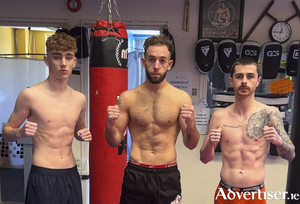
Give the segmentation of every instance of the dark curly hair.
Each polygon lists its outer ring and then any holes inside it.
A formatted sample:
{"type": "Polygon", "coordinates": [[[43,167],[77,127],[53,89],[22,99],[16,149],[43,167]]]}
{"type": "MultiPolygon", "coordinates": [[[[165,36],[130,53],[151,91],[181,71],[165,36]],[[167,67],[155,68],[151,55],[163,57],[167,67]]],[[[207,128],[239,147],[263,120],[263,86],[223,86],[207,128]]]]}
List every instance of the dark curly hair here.
{"type": "Polygon", "coordinates": [[[158,45],[162,46],[163,45],[167,46],[168,49],[170,53],[170,57],[171,56],[174,50],[174,46],[172,41],[168,37],[163,34],[156,36],[152,36],[146,39],[144,43],[144,50],[145,54],[146,52],[149,47],[150,46],[154,46],[158,45]]]}
{"type": "Polygon", "coordinates": [[[46,47],[47,51],[54,50],[69,51],[73,51],[76,53],[78,49],[77,50],[76,42],[77,44],[76,39],[71,36],[70,35],[63,32],[59,33],[56,33],[47,38],[46,45],[46,47]]]}

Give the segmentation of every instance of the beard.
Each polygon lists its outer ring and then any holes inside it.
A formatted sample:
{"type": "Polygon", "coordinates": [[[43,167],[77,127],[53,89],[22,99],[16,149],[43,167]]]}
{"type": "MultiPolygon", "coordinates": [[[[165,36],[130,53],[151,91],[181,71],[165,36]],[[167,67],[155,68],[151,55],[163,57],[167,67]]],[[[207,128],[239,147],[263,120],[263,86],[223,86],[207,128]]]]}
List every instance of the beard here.
{"type": "Polygon", "coordinates": [[[146,75],[148,80],[153,84],[158,84],[160,83],[166,78],[167,72],[163,73],[163,75],[162,75],[158,78],[152,78],[150,73],[146,68],[146,75]]]}

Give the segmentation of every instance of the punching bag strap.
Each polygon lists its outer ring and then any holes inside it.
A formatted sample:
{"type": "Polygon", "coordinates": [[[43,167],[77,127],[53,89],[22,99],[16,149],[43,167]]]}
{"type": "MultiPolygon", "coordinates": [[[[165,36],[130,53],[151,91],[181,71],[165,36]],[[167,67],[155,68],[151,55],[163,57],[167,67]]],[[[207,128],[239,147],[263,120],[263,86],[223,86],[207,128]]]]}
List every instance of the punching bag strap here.
{"type": "Polygon", "coordinates": [[[111,29],[115,31],[113,32],[118,32],[119,28],[110,28],[110,29],[106,27],[102,26],[103,27],[95,27],[94,30],[106,30],[107,31],[111,29]]]}

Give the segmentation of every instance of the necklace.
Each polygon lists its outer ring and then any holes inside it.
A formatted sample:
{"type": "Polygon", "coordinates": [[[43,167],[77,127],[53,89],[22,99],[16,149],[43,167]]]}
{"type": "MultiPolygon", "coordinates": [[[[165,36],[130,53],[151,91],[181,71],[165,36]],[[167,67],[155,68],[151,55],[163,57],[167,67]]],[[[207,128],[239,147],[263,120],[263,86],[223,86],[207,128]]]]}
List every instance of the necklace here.
{"type": "Polygon", "coordinates": [[[240,128],[242,125],[242,124],[248,116],[253,108],[255,106],[253,105],[252,107],[249,111],[245,117],[242,121],[239,121],[236,113],[235,110],[234,103],[233,106],[233,111],[237,121],[238,121],[239,124],[238,125],[240,128]]]}

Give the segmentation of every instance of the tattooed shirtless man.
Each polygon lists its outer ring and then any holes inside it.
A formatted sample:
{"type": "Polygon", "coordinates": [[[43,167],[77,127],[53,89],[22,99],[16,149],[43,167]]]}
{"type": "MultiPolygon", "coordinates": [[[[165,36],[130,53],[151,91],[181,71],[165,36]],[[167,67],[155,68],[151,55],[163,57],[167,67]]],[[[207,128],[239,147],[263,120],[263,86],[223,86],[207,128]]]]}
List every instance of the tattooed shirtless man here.
{"type": "Polygon", "coordinates": [[[214,201],[215,204],[235,203],[259,204],[267,202],[262,194],[265,192],[264,184],[265,172],[264,165],[268,150],[271,143],[277,146],[278,154],[283,158],[291,162],[295,156],[294,147],[284,128],[278,109],[263,104],[256,101],[254,95],[256,87],[259,85],[261,78],[259,75],[259,65],[251,58],[246,57],[239,59],[232,64],[230,81],[235,93],[235,102],[231,105],[221,110],[214,112],[210,121],[208,134],[200,150],[200,159],[203,163],[207,163],[214,158],[214,151],[219,141],[222,149],[222,160],[223,162],[220,174],[221,180],[215,192],[214,201]],[[228,200],[226,201],[222,195],[228,195],[227,192],[238,192],[242,195],[247,192],[247,196],[236,196],[236,201],[228,200]]]}

